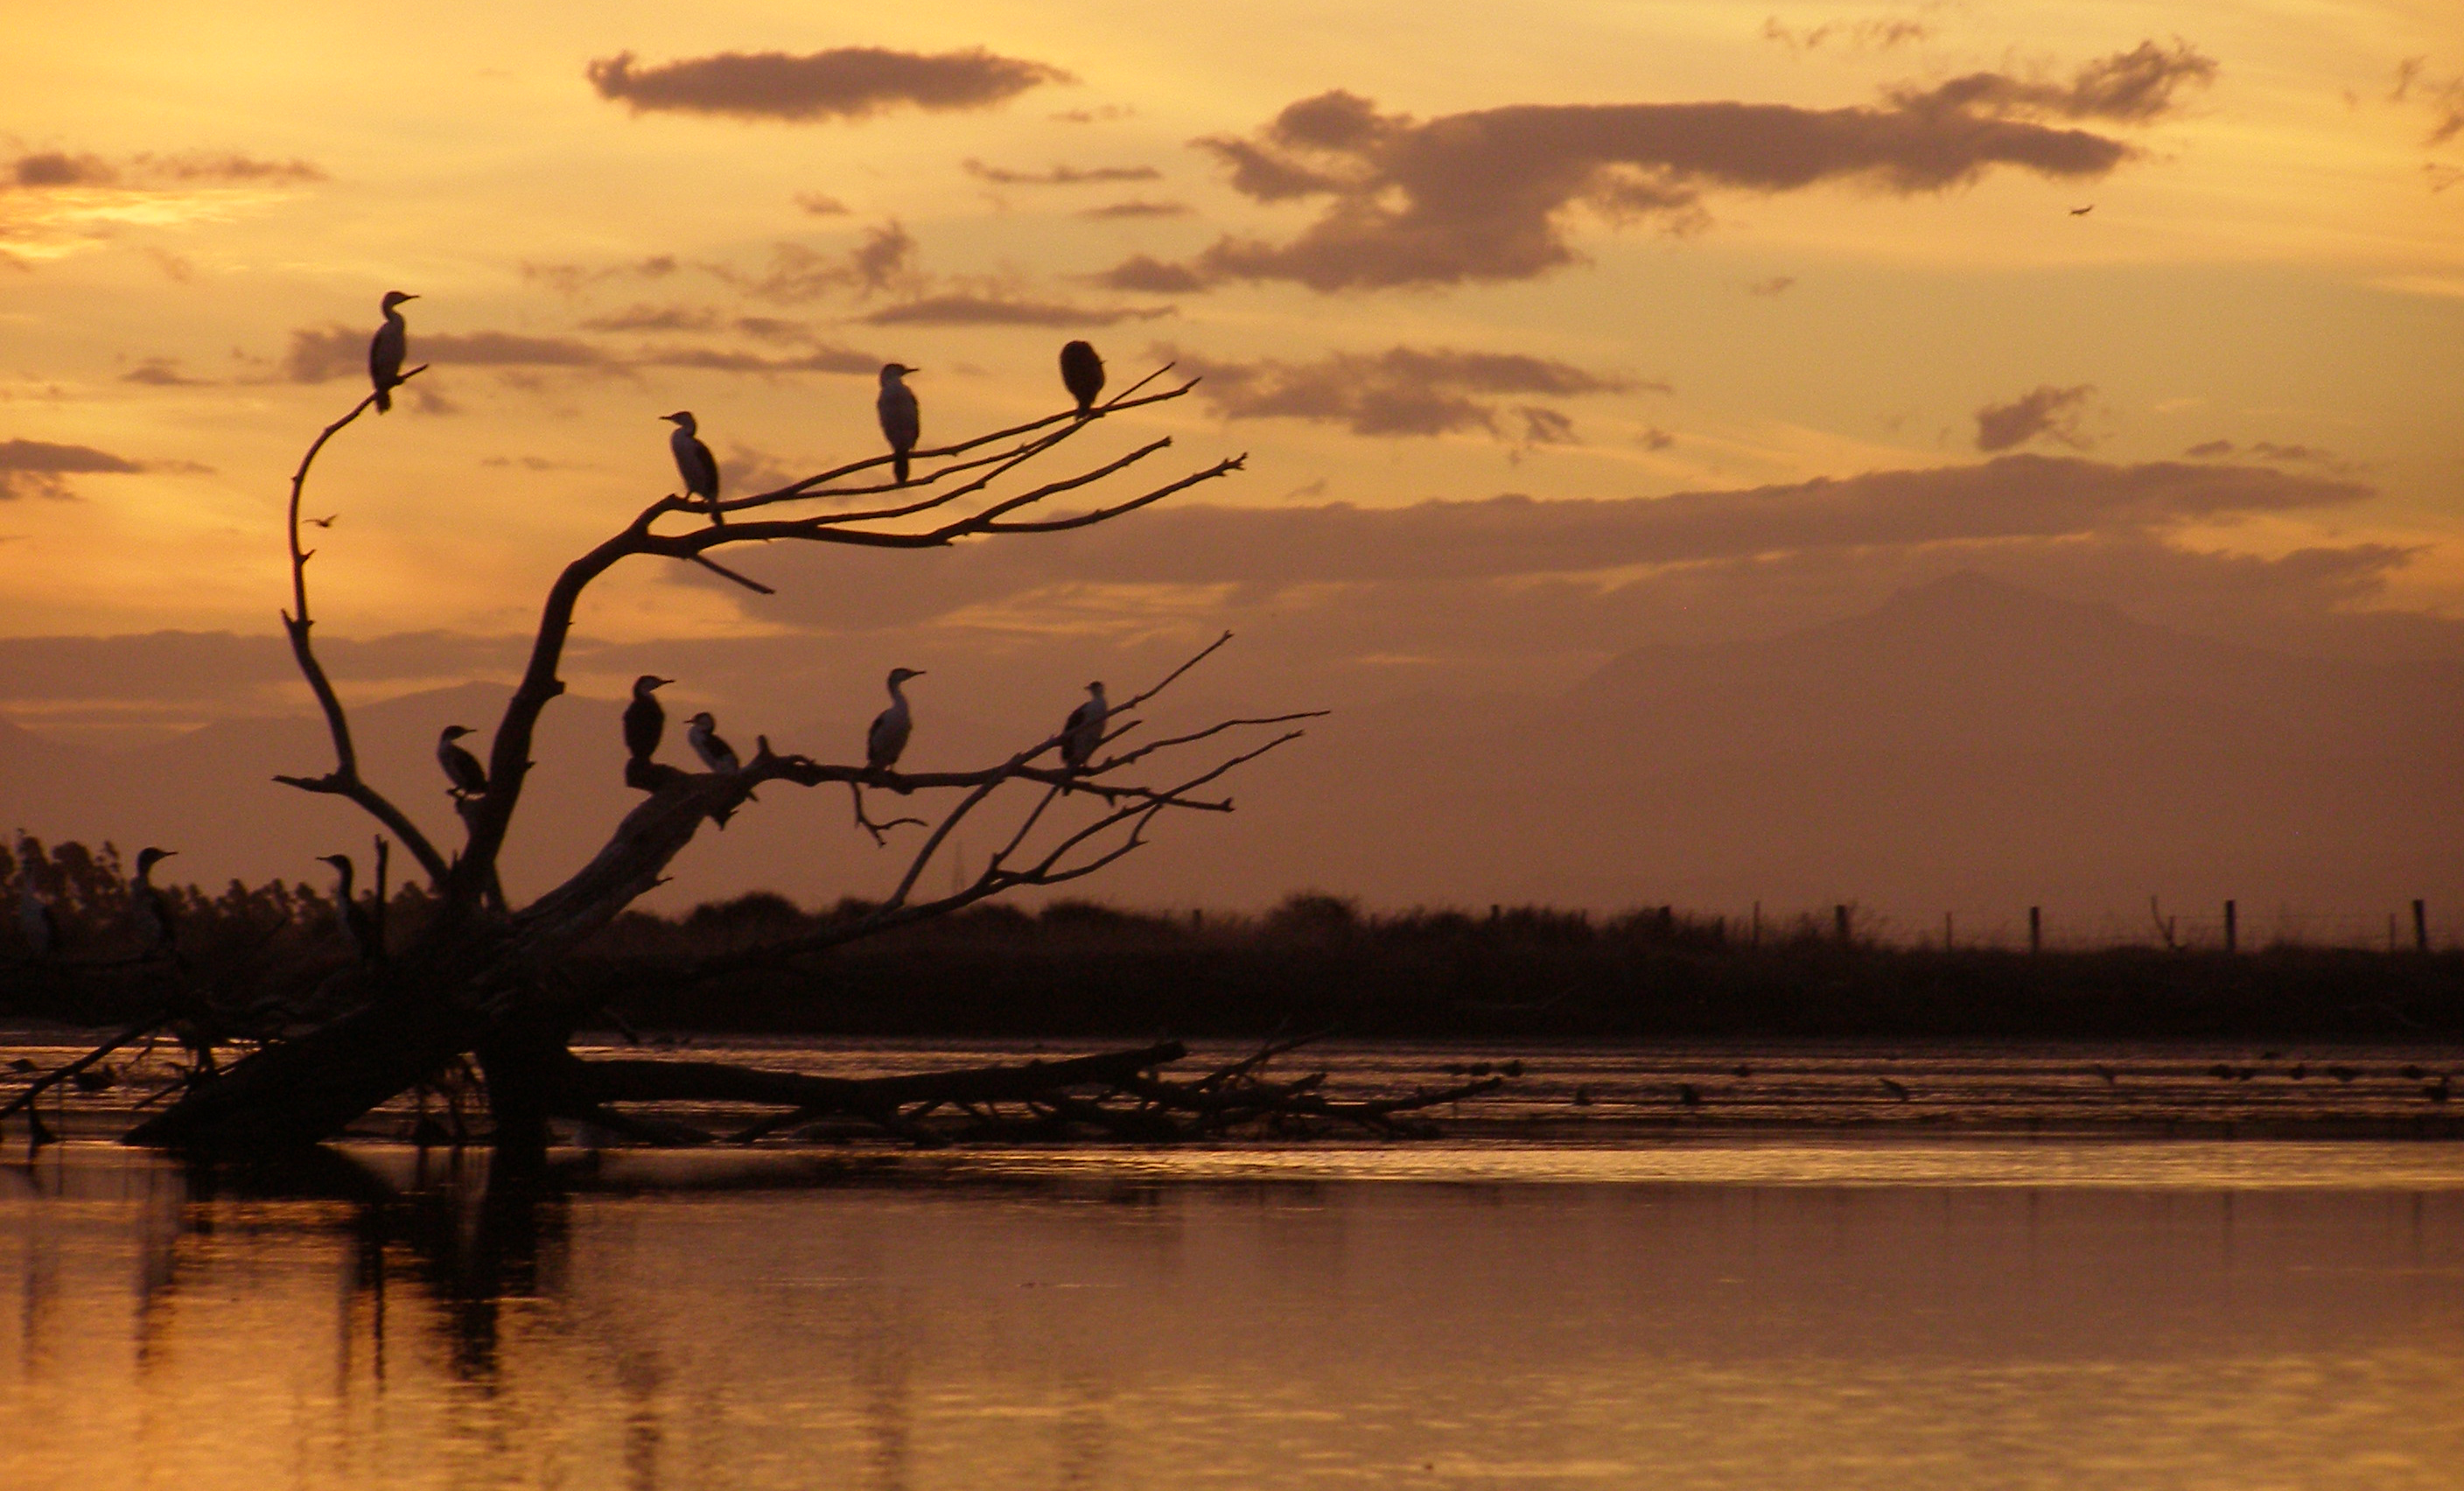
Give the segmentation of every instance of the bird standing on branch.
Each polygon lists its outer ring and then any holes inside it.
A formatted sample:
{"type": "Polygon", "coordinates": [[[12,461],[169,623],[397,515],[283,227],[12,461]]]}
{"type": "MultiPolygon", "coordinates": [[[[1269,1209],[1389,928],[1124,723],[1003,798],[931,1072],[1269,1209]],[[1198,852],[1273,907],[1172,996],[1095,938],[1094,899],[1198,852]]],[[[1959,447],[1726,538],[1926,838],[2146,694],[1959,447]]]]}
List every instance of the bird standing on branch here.
{"type": "Polygon", "coordinates": [[[1089,341],[1073,340],[1064,345],[1059,357],[1060,372],[1066,388],[1076,400],[1078,416],[1083,419],[1090,413],[1094,400],[1099,396],[1107,381],[1104,362],[1089,341]]]}
{"type": "Polygon", "coordinates": [[[920,436],[920,413],[914,393],[904,385],[903,378],[921,370],[893,362],[884,364],[879,375],[880,389],[876,406],[881,428],[893,453],[893,471],[895,482],[903,486],[909,479],[912,453],[920,436]]]}
{"type": "Polygon", "coordinates": [[[455,742],[462,736],[473,734],[470,728],[453,725],[446,727],[441,733],[436,750],[437,759],[449,779],[451,795],[459,800],[485,795],[489,785],[486,771],[474,756],[455,742]]]}
{"type": "Polygon", "coordinates": [[[697,438],[697,423],[691,411],[676,411],[661,418],[678,426],[671,437],[671,451],[681,478],[690,495],[705,502],[715,523],[724,523],[724,515],[718,510],[719,471],[715,457],[706,445],[697,438]]]}
{"type": "Polygon", "coordinates": [[[871,722],[867,738],[867,758],[869,771],[886,772],[898,762],[911,735],[913,723],[909,705],[901,687],[909,679],[923,676],[923,670],[895,668],[888,674],[887,687],[893,702],[871,722]]]}
{"type": "Polygon", "coordinates": [[[380,937],[373,915],[356,897],[354,888],[355,867],[349,855],[336,854],[317,858],[335,866],[340,877],[336,904],[336,924],[363,961],[377,961],[382,955],[380,937]]]}
{"type": "Polygon", "coordinates": [[[708,768],[713,772],[733,774],[740,771],[740,762],[735,752],[724,739],[716,735],[715,718],[708,711],[693,715],[688,723],[688,741],[708,768]]]}
{"type": "Polygon", "coordinates": [[[631,701],[624,712],[622,724],[624,737],[630,758],[648,761],[653,756],[663,737],[665,722],[664,710],[653,695],[655,690],[674,681],[644,673],[632,685],[631,701]]]}
{"type": "Polygon", "coordinates": [[[172,951],[176,931],[172,911],[162,892],[149,880],[154,865],[177,852],[149,846],[139,853],[135,878],[129,888],[129,917],[143,946],[144,955],[153,956],[172,951]]]}
{"type": "Polygon", "coordinates": [[[384,322],[374,335],[369,347],[368,363],[377,412],[388,412],[391,406],[391,389],[402,382],[401,371],[407,357],[407,324],[397,306],[419,296],[398,292],[385,293],[381,301],[384,322]]]}
{"type": "Polygon", "coordinates": [[[1099,681],[1087,685],[1090,697],[1076,707],[1067,719],[1061,733],[1061,754],[1066,767],[1072,772],[1082,771],[1103,740],[1109,710],[1104,685],[1099,681]]]}

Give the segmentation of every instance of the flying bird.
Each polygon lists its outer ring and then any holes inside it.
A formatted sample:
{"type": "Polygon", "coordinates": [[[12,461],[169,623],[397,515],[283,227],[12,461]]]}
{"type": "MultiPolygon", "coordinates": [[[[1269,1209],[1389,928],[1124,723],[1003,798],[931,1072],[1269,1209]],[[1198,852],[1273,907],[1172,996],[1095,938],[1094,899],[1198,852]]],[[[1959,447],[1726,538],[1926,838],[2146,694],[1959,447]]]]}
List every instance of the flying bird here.
{"type": "Polygon", "coordinates": [[[724,739],[716,735],[715,718],[708,711],[693,715],[688,723],[688,742],[712,772],[733,774],[740,771],[740,762],[735,752],[724,739]]]}
{"type": "Polygon", "coordinates": [[[460,737],[473,734],[470,728],[452,725],[441,732],[435,755],[451,784],[450,794],[458,800],[480,796],[487,792],[489,784],[485,770],[473,753],[455,743],[460,737]]]}
{"type": "Polygon", "coordinates": [[[2094,210],[2095,203],[2084,207],[2069,209],[2069,215],[2076,216],[2081,216],[2086,215],[2094,210]]]}
{"type": "Polygon", "coordinates": [[[336,854],[317,858],[335,866],[340,876],[335,909],[337,925],[363,961],[375,961],[382,955],[382,949],[375,920],[369,910],[357,899],[354,889],[355,867],[349,855],[336,854]]]}
{"type": "Polygon", "coordinates": [[[674,681],[645,673],[637,678],[632,687],[631,701],[624,712],[622,721],[623,736],[631,759],[648,760],[654,756],[662,739],[666,721],[663,709],[654,696],[654,691],[674,681]]]}
{"type": "Polygon", "coordinates": [[[129,887],[129,917],[142,942],[145,955],[156,955],[172,950],[176,932],[172,911],[162,892],[149,880],[154,865],[177,852],[149,846],[139,853],[135,879],[129,887]]]}
{"type": "Polygon", "coordinates": [[[871,721],[867,737],[867,768],[875,772],[885,771],[897,764],[910,738],[913,722],[909,704],[901,687],[907,680],[923,675],[923,670],[895,668],[888,674],[887,687],[893,702],[871,721]]]}
{"type": "Polygon", "coordinates": [[[376,407],[381,414],[389,411],[391,405],[391,389],[402,382],[401,371],[407,356],[407,323],[396,307],[418,296],[396,291],[385,293],[381,301],[384,321],[371,340],[368,362],[376,407]]]}
{"type": "Polygon", "coordinates": [[[1099,681],[1088,684],[1089,698],[1077,706],[1067,717],[1061,733],[1061,753],[1066,767],[1073,772],[1082,771],[1103,740],[1109,710],[1104,684],[1099,681]]]}
{"type": "Polygon", "coordinates": [[[697,438],[697,426],[694,415],[689,411],[678,411],[660,417],[678,426],[671,437],[671,451],[681,478],[690,495],[700,499],[709,506],[715,523],[724,523],[724,515],[717,508],[719,471],[715,458],[707,446],[697,438]]]}
{"type": "Polygon", "coordinates": [[[920,435],[920,416],[916,398],[901,380],[920,370],[892,362],[884,364],[879,375],[880,389],[876,406],[881,428],[893,453],[893,472],[896,483],[903,485],[909,480],[911,456],[920,435]]]}
{"type": "Polygon", "coordinates": [[[1072,340],[1064,345],[1059,357],[1060,371],[1065,386],[1077,402],[1077,412],[1080,418],[1087,417],[1105,385],[1106,374],[1104,363],[1089,342],[1083,340],[1072,340]]]}
{"type": "Polygon", "coordinates": [[[339,516],[339,513],[322,517],[310,517],[303,520],[309,524],[324,529],[330,529],[339,516]]]}

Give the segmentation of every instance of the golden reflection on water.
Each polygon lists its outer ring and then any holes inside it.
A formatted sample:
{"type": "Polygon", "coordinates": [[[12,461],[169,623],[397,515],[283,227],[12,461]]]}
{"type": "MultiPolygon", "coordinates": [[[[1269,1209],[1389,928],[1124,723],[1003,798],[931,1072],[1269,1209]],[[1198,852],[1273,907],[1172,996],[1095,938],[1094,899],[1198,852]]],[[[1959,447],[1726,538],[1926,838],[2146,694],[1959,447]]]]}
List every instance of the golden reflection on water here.
{"type": "Polygon", "coordinates": [[[2456,1486],[2464,1438],[2464,1162],[2432,1146],[1759,1144],[1551,1151],[1452,1147],[1126,1156],[983,1155],[876,1165],[607,1154],[566,1194],[523,1202],[388,1150],[281,1178],[192,1174],[155,1159],[85,1145],[0,1174],[0,1485],[14,1487],[680,1487],[1605,1486],[1696,1487],[2456,1486]]]}

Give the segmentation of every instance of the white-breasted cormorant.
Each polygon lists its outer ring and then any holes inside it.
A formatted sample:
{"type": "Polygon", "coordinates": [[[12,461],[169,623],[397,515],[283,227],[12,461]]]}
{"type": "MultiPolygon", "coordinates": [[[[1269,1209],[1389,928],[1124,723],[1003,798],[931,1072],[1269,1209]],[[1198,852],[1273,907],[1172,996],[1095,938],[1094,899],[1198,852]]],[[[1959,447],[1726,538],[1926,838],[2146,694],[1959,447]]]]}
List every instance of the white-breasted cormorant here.
{"type": "Polygon", "coordinates": [[[391,406],[391,389],[402,382],[401,371],[407,357],[407,323],[396,307],[418,296],[396,291],[385,294],[381,300],[384,321],[372,338],[367,358],[377,412],[388,412],[391,406]]]}
{"type": "Polygon", "coordinates": [[[893,453],[893,472],[896,483],[903,485],[909,480],[911,455],[920,436],[920,414],[915,394],[903,384],[904,377],[920,371],[892,362],[882,366],[879,376],[880,388],[876,406],[881,428],[893,453]]]}
{"type": "Polygon", "coordinates": [[[136,875],[129,888],[129,916],[147,956],[171,951],[175,938],[175,922],[169,904],[150,880],[151,870],[162,859],[172,857],[176,852],[150,846],[141,851],[136,862],[136,875]]]}
{"type": "Polygon", "coordinates": [[[724,515],[717,508],[719,474],[717,463],[707,446],[697,438],[697,425],[694,415],[689,411],[679,411],[660,417],[678,426],[671,437],[671,451],[680,475],[689,494],[707,503],[715,523],[724,523],[724,515]]]}
{"type": "Polygon", "coordinates": [[[740,762],[735,752],[724,739],[716,735],[715,718],[708,711],[693,715],[688,723],[688,742],[711,771],[731,774],[740,771],[740,762]]]}
{"type": "Polygon", "coordinates": [[[1090,411],[1094,401],[1100,394],[1107,381],[1104,362],[1089,341],[1073,340],[1064,345],[1059,356],[1060,372],[1066,388],[1076,399],[1078,415],[1084,419],[1090,411]]]}
{"type": "Polygon", "coordinates": [[[645,673],[637,678],[632,688],[631,701],[623,713],[623,735],[630,758],[648,760],[654,756],[663,736],[665,722],[664,710],[654,696],[654,691],[674,681],[645,673]]]}
{"type": "Polygon", "coordinates": [[[1061,753],[1065,765],[1073,772],[1083,770],[1102,741],[1110,710],[1103,684],[1099,681],[1088,684],[1089,698],[1077,706],[1067,717],[1061,734],[1061,753]]]}
{"type": "Polygon", "coordinates": [[[473,734],[470,728],[452,725],[441,732],[435,755],[450,782],[451,795],[460,800],[483,795],[489,788],[486,770],[472,753],[455,743],[459,737],[473,734]]]}
{"type": "Polygon", "coordinates": [[[923,675],[923,670],[895,668],[888,674],[887,687],[892,701],[871,723],[867,735],[867,760],[869,771],[881,772],[894,766],[900,758],[911,735],[913,722],[909,704],[901,688],[906,680],[923,675]]]}

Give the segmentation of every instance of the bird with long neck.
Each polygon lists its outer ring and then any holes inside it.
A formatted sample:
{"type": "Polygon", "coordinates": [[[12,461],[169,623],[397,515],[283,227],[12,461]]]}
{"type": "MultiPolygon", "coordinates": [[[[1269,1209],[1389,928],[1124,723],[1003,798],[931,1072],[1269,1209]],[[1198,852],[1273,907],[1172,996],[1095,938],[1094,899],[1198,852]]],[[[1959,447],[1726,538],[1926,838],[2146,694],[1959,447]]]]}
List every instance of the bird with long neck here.
{"type": "Polygon", "coordinates": [[[470,728],[451,724],[441,732],[436,749],[436,756],[450,783],[449,793],[458,800],[479,797],[487,792],[489,784],[486,770],[470,751],[456,743],[460,737],[473,734],[470,728]]]}
{"type": "Polygon", "coordinates": [[[418,296],[395,291],[386,293],[380,301],[384,321],[372,338],[369,349],[368,363],[376,408],[382,415],[391,408],[391,390],[402,382],[401,371],[407,357],[407,322],[396,307],[418,296]]]}
{"type": "Polygon", "coordinates": [[[720,476],[717,463],[708,447],[697,438],[697,423],[692,411],[676,411],[661,418],[677,426],[670,437],[672,456],[688,494],[705,504],[715,524],[724,524],[724,514],[717,507],[720,476]]]}
{"type": "Polygon", "coordinates": [[[920,413],[915,394],[904,384],[903,379],[921,370],[891,362],[881,368],[876,407],[881,428],[893,454],[893,473],[896,483],[903,485],[909,480],[912,453],[920,436],[920,413]]]}
{"type": "Polygon", "coordinates": [[[666,718],[663,708],[654,696],[654,691],[674,681],[649,674],[639,675],[632,686],[631,699],[622,716],[623,736],[630,758],[648,761],[654,756],[663,738],[666,718]]]}
{"type": "Polygon", "coordinates": [[[1061,376],[1067,389],[1077,402],[1077,416],[1082,419],[1089,416],[1106,383],[1106,370],[1101,358],[1089,341],[1072,340],[1062,348],[1059,359],[1061,376]]]}
{"type": "Polygon", "coordinates": [[[923,676],[923,670],[895,668],[888,674],[887,687],[892,702],[871,723],[867,735],[867,769],[876,773],[885,772],[898,763],[911,735],[913,721],[909,703],[903,692],[903,684],[913,678],[923,676]]]}
{"type": "Polygon", "coordinates": [[[355,895],[355,866],[350,857],[341,853],[317,857],[335,866],[339,875],[335,910],[337,926],[363,961],[377,961],[382,955],[381,937],[373,914],[355,895]]]}
{"type": "Polygon", "coordinates": [[[1083,771],[1103,740],[1110,710],[1103,682],[1098,681],[1088,684],[1089,698],[1078,705],[1067,718],[1060,736],[1062,758],[1067,769],[1073,773],[1083,771]]]}
{"type": "Polygon", "coordinates": [[[176,852],[149,846],[141,851],[136,862],[136,875],[129,888],[129,916],[147,957],[166,953],[172,950],[176,933],[174,919],[167,900],[149,879],[155,866],[164,859],[174,856],[176,852]]]}
{"type": "Polygon", "coordinates": [[[723,738],[716,735],[715,717],[707,711],[693,715],[688,722],[687,740],[710,771],[733,775],[740,770],[740,762],[736,753],[723,738]]]}

